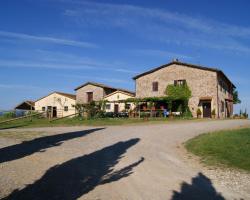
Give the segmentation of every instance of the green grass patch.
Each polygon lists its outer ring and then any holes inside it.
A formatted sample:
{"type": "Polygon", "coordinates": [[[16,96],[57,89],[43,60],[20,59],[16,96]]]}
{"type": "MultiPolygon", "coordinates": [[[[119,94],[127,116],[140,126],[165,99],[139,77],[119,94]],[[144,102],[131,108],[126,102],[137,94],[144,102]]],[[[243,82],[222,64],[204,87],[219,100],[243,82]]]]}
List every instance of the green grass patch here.
{"type": "Polygon", "coordinates": [[[90,119],[88,120],[75,117],[76,118],[66,118],[58,120],[51,122],[47,119],[42,118],[44,119],[33,118],[32,121],[28,118],[18,120],[2,124],[0,124],[0,129],[20,128],[35,127],[44,127],[65,126],[79,126],[83,125],[90,126],[98,126],[115,125],[119,125],[140,124],[152,124],[172,122],[177,121],[182,121],[186,119],[176,118],[172,119],[166,118],[150,118],[146,120],[141,118],[142,119],[134,118],[110,118],[90,119]]]}
{"type": "Polygon", "coordinates": [[[250,128],[246,128],[242,129],[232,130],[226,131],[222,131],[205,134],[196,137],[186,142],[185,146],[187,150],[198,156],[200,156],[203,162],[209,165],[215,165],[219,166],[221,165],[250,171],[250,128]]]}

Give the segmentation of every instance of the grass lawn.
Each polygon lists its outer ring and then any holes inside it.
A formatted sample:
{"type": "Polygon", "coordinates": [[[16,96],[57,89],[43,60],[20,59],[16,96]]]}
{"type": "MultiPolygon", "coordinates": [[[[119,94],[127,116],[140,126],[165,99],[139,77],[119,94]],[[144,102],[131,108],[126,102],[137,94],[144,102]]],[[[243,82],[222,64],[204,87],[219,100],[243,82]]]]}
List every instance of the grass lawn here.
{"type": "Polygon", "coordinates": [[[95,126],[116,125],[136,124],[153,123],[161,123],[184,120],[184,119],[177,118],[173,119],[163,118],[151,118],[147,120],[134,118],[108,118],[98,119],[82,120],[78,118],[66,118],[51,122],[47,119],[35,119],[37,118],[32,119],[32,121],[28,118],[24,119],[23,119],[6,123],[2,124],[0,124],[0,129],[18,128],[35,127],[43,127],[64,126],[78,126],[82,125],[95,126]]]}
{"type": "Polygon", "coordinates": [[[201,135],[190,140],[185,143],[185,146],[189,151],[198,156],[200,156],[203,162],[209,165],[214,165],[221,166],[221,165],[245,170],[250,171],[250,128],[244,128],[246,129],[241,129],[225,131],[222,131],[211,133],[201,135]]]}

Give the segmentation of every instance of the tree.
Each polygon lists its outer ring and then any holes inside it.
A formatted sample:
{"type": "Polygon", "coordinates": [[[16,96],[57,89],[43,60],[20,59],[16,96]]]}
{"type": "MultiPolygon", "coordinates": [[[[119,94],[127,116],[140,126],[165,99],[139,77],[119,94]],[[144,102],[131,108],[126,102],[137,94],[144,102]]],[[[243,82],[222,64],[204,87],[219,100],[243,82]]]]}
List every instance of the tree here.
{"type": "Polygon", "coordinates": [[[234,87],[233,92],[233,103],[236,104],[240,104],[241,102],[241,100],[239,98],[238,92],[234,87]]]}

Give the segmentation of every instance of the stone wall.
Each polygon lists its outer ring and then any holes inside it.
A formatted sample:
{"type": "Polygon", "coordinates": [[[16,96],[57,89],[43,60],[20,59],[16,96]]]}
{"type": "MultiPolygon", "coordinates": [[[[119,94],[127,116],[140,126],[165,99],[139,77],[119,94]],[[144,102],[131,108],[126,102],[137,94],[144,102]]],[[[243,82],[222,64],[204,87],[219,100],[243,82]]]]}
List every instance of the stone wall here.
{"type": "Polygon", "coordinates": [[[88,84],[90,85],[83,86],[85,87],[79,88],[76,92],[76,103],[78,104],[87,103],[87,92],[93,92],[93,99],[94,101],[98,101],[102,100],[105,94],[104,89],[101,87],[96,86],[92,85],[88,84]]]}
{"type": "Polygon", "coordinates": [[[231,84],[231,83],[228,82],[222,75],[218,75],[218,98],[219,116],[217,117],[221,118],[230,117],[233,115],[233,102],[231,101],[229,101],[228,105],[229,109],[229,113],[226,112],[226,101],[230,99],[233,100],[233,88],[231,84]],[[224,104],[224,113],[222,108],[223,107],[224,104]]]}

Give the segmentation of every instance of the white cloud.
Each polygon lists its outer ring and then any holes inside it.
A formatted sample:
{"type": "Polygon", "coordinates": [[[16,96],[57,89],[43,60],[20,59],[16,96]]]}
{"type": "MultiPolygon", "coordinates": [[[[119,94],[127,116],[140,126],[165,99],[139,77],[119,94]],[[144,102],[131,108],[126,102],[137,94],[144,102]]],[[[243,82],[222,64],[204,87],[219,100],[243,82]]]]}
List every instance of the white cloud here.
{"type": "Polygon", "coordinates": [[[102,64],[98,62],[99,63],[89,62],[91,63],[86,62],[62,61],[60,60],[52,62],[42,62],[38,60],[36,61],[12,60],[0,60],[0,68],[33,68],[54,69],[58,69],[79,70],[86,70],[105,71],[118,72],[124,73],[133,74],[137,73],[137,71],[126,69],[128,68],[120,68],[119,66],[107,64],[105,63],[102,64]]]}
{"type": "Polygon", "coordinates": [[[58,63],[54,62],[48,63],[50,62],[44,62],[34,61],[32,62],[28,61],[14,60],[16,61],[8,60],[0,60],[0,67],[11,67],[28,68],[41,68],[58,69],[98,69],[95,67],[84,64],[68,63],[58,63]]]}
{"type": "Polygon", "coordinates": [[[15,89],[24,90],[33,90],[42,89],[46,89],[41,87],[29,85],[15,84],[1,84],[0,82],[0,89],[12,89],[17,90],[15,89]]]}
{"type": "Polygon", "coordinates": [[[250,27],[246,27],[229,24],[223,23],[198,16],[196,17],[192,17],[188,15],[182,14],[175,12],[171,12],[167,10],[159,9],[155,9],[138,6],[131,5],[127,4],[121,4],[101,3],[86,1],[62,1],[65,2],[75,4],[77,5],[79,9],[69,9],[65,10],[64,15],[74,17],[81,17],[87,14],[99,14],[105,16],[110,16],[115,15],[119,18],[123,17],[123,20],[116,20],[122,22],[133,21],[129,19],[129,14],[134,16],[143,17],[147,19],[157,19],[164,23],[175,23],[187,28],[194,29],[204,32],[208,33],[217,34],[240,37],[250,37],[250,27]],[[129,20],[124,20],[127,18],[129,20]]]}
{"type": "Polygon", "coordinates": [[[95,58],[86,57],[83,53],[83,55],[66,53],[67,52],[53,51],[37,49],[32,51],[23,51],[19,49],[17,50],[13,50],[10,52],[14,55],[18,55],[18,58],[10,59],[0,59],[0,68],[35,68],[56,69],[83,70],[93,70],[97,71],[97,70],[114,72],[131,74],[135,74],[139,71],[134,70],[129,67],[127,63],[119,62],[115,60],[109,61],[102,61],[95,58]]]}
{"type": "MultiPolygon", "coordinates": [[[[78,24],[82,26],[92,26],[110,28],[114,27],[123,29],[130,33],[136,34],[137,36],[161,42],[172,43],[176,45],[190,46],[216,49],[250,54],[250,49],[245,42],[239,42],[239,40],[248,40],[250,33],[250,27],[245,27],[223,23],[216,21],[199,17],[201,16],[193,17],[187,15],[171,12],[167,10],[157,9],[152,9],[138,6],[123,4],[114,4],[100,3],[85,1],[73,1],[73,8],[65,11],[64,15],[71,18],[78,24]]],[[[69,0],[65,2],[72,3],[69,0]]]]}
{"type": "Polygon", "coordinates": [[[162,50],[152,49],[137,49],[129,51],[135,54],[150,56],[158,56],[166,58],[167,57],[175,58],[190,59],[193,57],[189,56],[186,55],[173,52],[166,51],[162,50]]]}
{"type": "Polygon", "coordinates": [[[12,38],[16,39],[29,40],[34,40],[42,42],[52,43],[57,44],[71,46],[89,48],[95,48],[99,47],[97,45],[92,43],[79,41],[73,40],[63,39],[51,37],[42,36],[28,35],[30,34],[17,33],[4,31],[0,31],[0,37],[12,38]]]}
{"type": "Polygon", "coordinates": [[[83,79],[87,81],[93,80],[98,82],[101,81],[102,81],[110,83],[124,83],[129,84],[133,83],[132,78],[131,81],[126,80],[122,79],[110,78],[108,78],[97,76],[92,77],[88,76],[81,75],[77,75],[67,74],[69,75],[61,74],[63,75],[59,75],[57,76],[64,77],[78,79],[83,79]]]}

